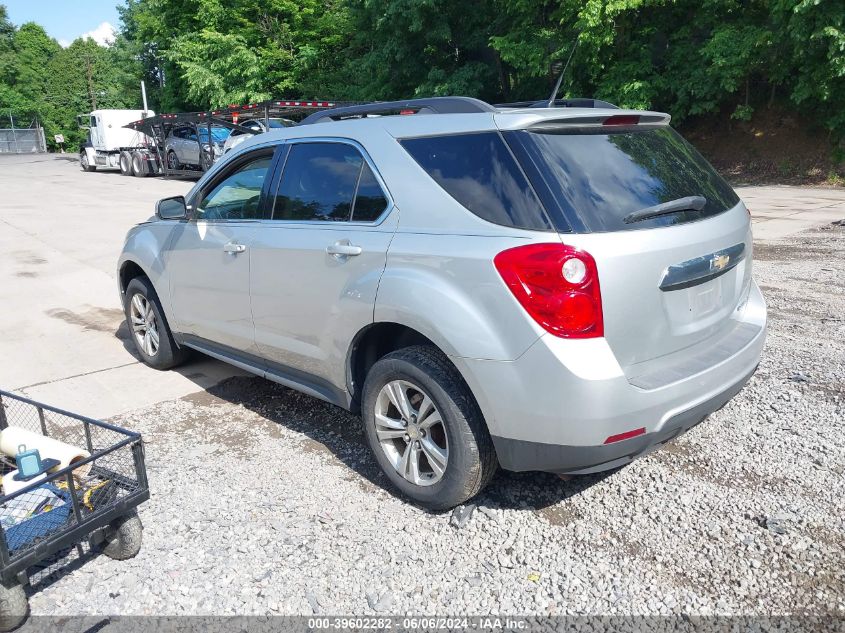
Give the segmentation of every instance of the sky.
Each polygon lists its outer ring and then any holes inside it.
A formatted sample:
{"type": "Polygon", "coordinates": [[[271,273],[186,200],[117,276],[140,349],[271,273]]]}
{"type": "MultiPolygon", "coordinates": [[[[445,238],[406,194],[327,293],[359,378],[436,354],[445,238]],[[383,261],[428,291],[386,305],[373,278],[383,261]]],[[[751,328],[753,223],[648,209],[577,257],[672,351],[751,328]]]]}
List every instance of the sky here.
{"type": "Polygon", "coordinates": [[[82,36],[88,36],[103,45],[113,37],[113,31],[120,26],[116,5],[123,4],[119,0],[26,0],[0,0],[0,4],[7,6],[9,20],[19,26],[26,22],[32,21],[41,25],[51,37],[55,38],[63,46],[67,46],[75,39],[82,36]]]}

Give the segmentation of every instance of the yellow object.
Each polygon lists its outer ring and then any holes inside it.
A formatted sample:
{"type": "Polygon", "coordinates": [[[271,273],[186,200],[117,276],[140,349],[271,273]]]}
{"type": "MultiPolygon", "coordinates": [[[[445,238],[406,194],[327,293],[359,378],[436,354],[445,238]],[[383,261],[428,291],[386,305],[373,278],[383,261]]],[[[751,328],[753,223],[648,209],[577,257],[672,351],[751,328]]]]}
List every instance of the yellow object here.
{"type": "Polygon", "coordinates": [[[533,572],[528,574],[527,579],[531,581],[536,583],[540,580],[541,576],[539,573],[533,572]]]}
{"type": "Polygon", "coordinates": [[[83,504],[91,510],[94,510],[93,504],[91,502],[91,497],[93,492],[109,483],[109,480],[104,480],[86,490],[83,495],[83,504]]]}

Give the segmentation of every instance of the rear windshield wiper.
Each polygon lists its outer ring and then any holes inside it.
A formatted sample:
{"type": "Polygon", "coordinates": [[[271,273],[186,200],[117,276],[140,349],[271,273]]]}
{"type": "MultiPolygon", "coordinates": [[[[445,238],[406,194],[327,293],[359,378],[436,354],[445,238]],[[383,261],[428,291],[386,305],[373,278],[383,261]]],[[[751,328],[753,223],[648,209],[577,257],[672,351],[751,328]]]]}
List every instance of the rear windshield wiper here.
{"type": "Polygon", "coordinates": [[[623,218],[623,223],[632,223],[664,215],[691,210],[699,211],[703,209],[707,202],[705,198],[701,196],[688,196],[649,207],[638,210],[631,213],[623,218]]]}

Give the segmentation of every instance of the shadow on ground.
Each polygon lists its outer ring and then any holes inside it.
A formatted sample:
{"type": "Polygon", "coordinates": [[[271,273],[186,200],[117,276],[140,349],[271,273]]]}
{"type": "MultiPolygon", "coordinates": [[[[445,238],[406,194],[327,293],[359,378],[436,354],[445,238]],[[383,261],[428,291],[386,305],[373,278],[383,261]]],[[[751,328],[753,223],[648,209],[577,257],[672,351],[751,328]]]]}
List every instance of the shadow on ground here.
{"type": "MultiPolygon", "coordinates": [[[[371,485],[377,486],[406,501],[390,484],[375,462],[366,443],[360,418],[340,408],[264,379],[255,377],[232,377],[203,392],[185,397],[197,405],[207,405],[221,401],[244,407],[269,421],[306,436],[302,450],[328,452],[371,485]]],[[[491,508],[515,509],[538,512],[578,495],[614,472],[575,477],[567,481],[548,473],[513,473],[500,470],[491,483],[473,502],[491,508]]],[[[566,522],[566,510],[559,508],[554,512],[540,512],[552,522],[566,522]]]]}

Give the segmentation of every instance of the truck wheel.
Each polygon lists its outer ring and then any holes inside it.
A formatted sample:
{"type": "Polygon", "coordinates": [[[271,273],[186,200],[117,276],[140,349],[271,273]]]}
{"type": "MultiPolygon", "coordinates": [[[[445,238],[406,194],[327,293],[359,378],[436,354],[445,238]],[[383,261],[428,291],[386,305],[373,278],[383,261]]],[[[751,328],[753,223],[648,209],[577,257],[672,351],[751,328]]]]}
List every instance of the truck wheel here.
{"type": "Polygon", "coordinates": [[[124,311],[132,340],[138,353],[145,364],[158,370],[167,370],[180,364],[188,358],[189,353],[186,349],[178,347],[173,338],[156,293],[149,279],[140,275],[129,282],[124,295],[124,311]]]}
{"type": "Polygon", "coordinates": [[[14,630],[24,622],[29,613],[29,607],[27,598],[23,586],[18,583],[8,584],[0,582],[0,631],[5,632],[14,630]]]}
{"type": "Polygon", "coordinates": [[[120,151],[119,161],[120,171],[122,175],[127,176],[132,176],[132,165],[131,158],[128,152],[124,151],[120,151]]]}
{"type": "Polygon", "coordinates": [[[146,160],[144,160],[144,156],[139,152],[133,152],[132,157],[132,171],[134,176],[139,177],[146,177],[149,172],[146,160]]]}
{"type": "Polygon", "coordinates": [[[414,346],[395,351],[378,360],[367,374],[363,389],[362,408],[365,436],[378,464],[396,488],[422,506],[435,510],[451,508],[463,503],[480,492],[495,474],[498,464],[492,441],[480,410],[470,390],[454,365],[436,348],[429,346],[414,346]]]}
{"type": "Polygon", "coordinates": [[[96,166],[90,165],[88,159],[87,152],[80,152],[80,165],[82,170],[86,172],[91,172],[96,171],[96,166]]]}
{"type": "Polygon", "coordinates": [[[170,150],[167,154],[167,168],[170,170],[177,170],[181,169],[181,165],[179,160],[177,156],[173,150],[170,150]]]}
{"type": "Polygon", "coordinates": [[[124,560],[134,557],[140,550],[142,542],[142,536],[143,528],[139,517],[135,513],[118,518],[110,524],[105,535],[105,545],[102,550],[105,555],[115,560],[124,560]]]}

